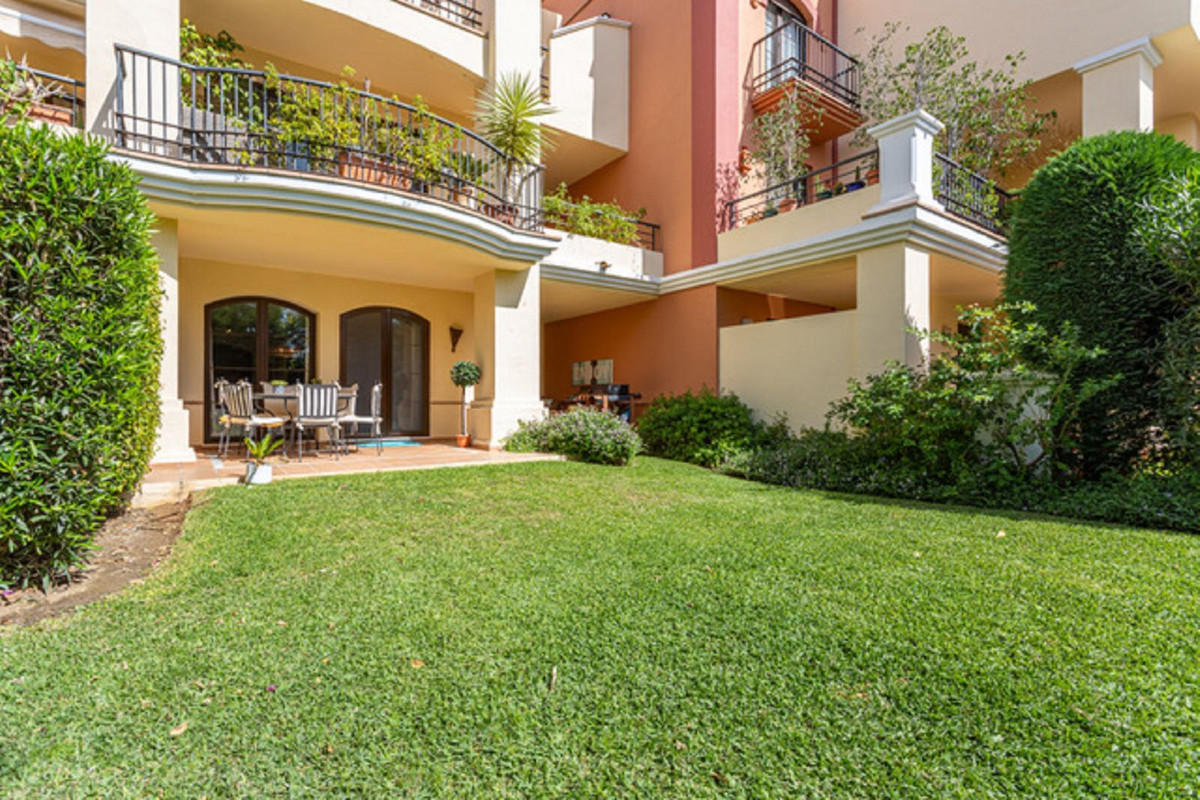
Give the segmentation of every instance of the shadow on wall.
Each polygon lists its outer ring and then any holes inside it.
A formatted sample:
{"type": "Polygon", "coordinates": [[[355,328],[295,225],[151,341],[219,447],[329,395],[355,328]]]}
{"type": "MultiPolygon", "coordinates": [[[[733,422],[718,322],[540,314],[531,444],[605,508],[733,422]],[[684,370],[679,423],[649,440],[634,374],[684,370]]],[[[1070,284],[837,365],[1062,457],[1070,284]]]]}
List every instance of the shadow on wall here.
{"type": "Polygon", "coordinates": [[[718,233],[726,230],[727,224],[726,204],[735,201],[739,196],[740,191],[741,177],[736,164],[729,162],[717,164],[715,175],[715,189],[714,228],[718,233]]]}

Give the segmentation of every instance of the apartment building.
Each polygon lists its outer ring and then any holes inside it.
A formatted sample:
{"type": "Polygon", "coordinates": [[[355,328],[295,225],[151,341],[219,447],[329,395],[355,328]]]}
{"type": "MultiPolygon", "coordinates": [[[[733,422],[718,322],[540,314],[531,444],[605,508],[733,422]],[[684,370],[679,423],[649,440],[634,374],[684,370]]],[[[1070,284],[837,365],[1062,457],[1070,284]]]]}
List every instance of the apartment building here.
{"type": "Polygon", "coordinates": [[[707,385],[736,391],[763,415],[785,412],[794,425],[819,424],[829,401],[890,359],[915,363],[928,355],[927,344],[907,330],[953,326],[956,305],[995,300],[1006,256],[1005,236],[972,202],[987,179],[935,161],[936,120],[916,112],[871,128],[877,148],[853,147],[849,135],[862,124],[857,53],[888,20],[904,21],[914,37],[941,23],[968,37],[973,57],[990,64],[1019,49],[1039,106],[1057,111],[1062,139],[1117,129],[1158,129],[1200,146],[1200,12],[1190,0],[1153,0],[1134,9],[1115,0],[989,4],[926,0],[291,0],[0,0],[0,45],[56,86],[58,114],[45,119],[104,137],[137,173],[159,223],[155,240],[164,286],[163,419],[157,461],[187,461],[213,434],[212,385],[216,379],[383,381],[388,434],[441,437],[456,433],[458,395],[447,374],[454,360],[472,358],[484,368],[470,416],[475,440],[495,447],[517,424],[574,393],[592,363],[645,397],[707,385]],[[750,124],[794,81],[812,88],[824,112],[809,163],[786,192],[742,180],[750,124]],[[545,118],[556,145],[536,164],[514,164],[472,129],[472,108],[483,89],[508,72],[537,77],[554,112],[545,118]],[[573,193],[646,210],[636,246],[565,233],[545,224],[541,198],[563,182],[573,193]],[[412,130],[434,121],[453,133],[453,169],[432,175],[362,144],[363,130],[412,130]],[[244,68],[198,68],[180,60],[180,28],[186,18],[204,33],[227,31],[243,45],[244,68]],[[331,137],[318,143],[291,135],[285,105],[331,126],[331,137]]]}

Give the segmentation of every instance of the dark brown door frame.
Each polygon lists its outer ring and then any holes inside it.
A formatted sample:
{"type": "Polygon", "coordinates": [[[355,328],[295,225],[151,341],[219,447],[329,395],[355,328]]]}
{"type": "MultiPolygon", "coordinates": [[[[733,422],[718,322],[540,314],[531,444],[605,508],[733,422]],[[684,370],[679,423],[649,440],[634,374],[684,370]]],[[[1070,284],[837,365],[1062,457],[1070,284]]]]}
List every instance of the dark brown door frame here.
{"type": "MultiPolygon", "coordinates": [[[[430,324],[427,319],[409,310],[391,306],[366,306],[343,312],[339,319],[339,380],[344,386],[348,380],[346,368],[348,359],[346,327],[348,318],[357,315],[369,313],[380,313],[381,356],[380,377],[383,386],[382,401],[385,432],[391,433],[391,417],[393,406],[391,371],[393,352],[390,325],[394,314],[419,323],[422,329],[424,341],[424,350],[422,382],[423,386],[422,401],[425,410],[424,427],[420,430],[395,432],[399,435],[428,436],[431,415],[430,402],[430,324]]],[[[361,392],[364,388],[369,391],[370,387],[360,387],[361,392]]]]}
{"type": "Polygon", "coordinates": [[[273,304],[288,308],[306,316],[309,322],[309,361],[311,369],[305,380],[310,380],[317,371],[317,323],[315,314],[294,303],[277,298],[256,295],[228,297],[213,301],[204,306],[204,419],[203,434],[205,443],[215,442],[216,438],[211,431],[213,374],[212,355],[212,312],[221,306],[239,303],[256,303],[255,383],[266,380],[269,352],[267,331],[268,325],[267,306],[273,304]]]}

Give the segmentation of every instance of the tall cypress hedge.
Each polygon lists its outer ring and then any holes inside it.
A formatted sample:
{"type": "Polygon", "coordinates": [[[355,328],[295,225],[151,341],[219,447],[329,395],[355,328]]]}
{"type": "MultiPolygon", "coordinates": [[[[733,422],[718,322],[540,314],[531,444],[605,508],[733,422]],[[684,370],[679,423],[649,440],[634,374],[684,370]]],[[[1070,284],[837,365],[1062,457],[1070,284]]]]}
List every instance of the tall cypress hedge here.
{"type": "Polygon", "coordinates": [[[106,147],[98,141],[21,123],[0,131],[0,583],[46,582],[80,561],[97,526],[138,483],[152,454],[158,420],[158,379],[161,350],[157,261],[149,240],[153,218],[129,168],[106,159],[106,147]]]}
{"type": "Polygon", "coordinates": [[[1081,140],[1040,169],[1023,193],[1012,218],[1004,293],[1006,302],[1029,301],[1037,305],[1036,319],[1050,330],[1058,330],[1065,321],[1078,327],[1083,345],[1104,347],[1108,353],[1085,367],[1078,378],[1122,375],[1117,385],[1089,401],[1081,416],[1080,467],[1087,476],[1127,469],[1146,448],[1154,445],[1164,422],[1162,382],[1164,326],[1190,312],[1180,296],[1178,278],[1167,264],[1145,251],[1136,232],[1146,213],[1146,200],[1170,178],[1198,162],[1200,155],[1171,136],[1123,131],[1081,140]]]}

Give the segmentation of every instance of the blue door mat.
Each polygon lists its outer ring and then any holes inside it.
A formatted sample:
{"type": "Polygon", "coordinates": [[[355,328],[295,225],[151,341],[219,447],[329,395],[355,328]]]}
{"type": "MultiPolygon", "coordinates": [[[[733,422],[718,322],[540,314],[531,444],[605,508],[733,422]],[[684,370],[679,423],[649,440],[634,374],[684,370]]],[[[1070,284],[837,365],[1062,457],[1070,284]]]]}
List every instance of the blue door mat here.
{"type": "MultiPolygon", "coordinates": [[[[392,447],[397,447],[420,446],[420,443],[410,439],[383,439],[378,445],[385,448],[392,447]]],[[[364,448],[371,447],[375,447],[377,444],[376,440],[370,439],[365,440],[357,440],[355,443],[364,448]]]]}

